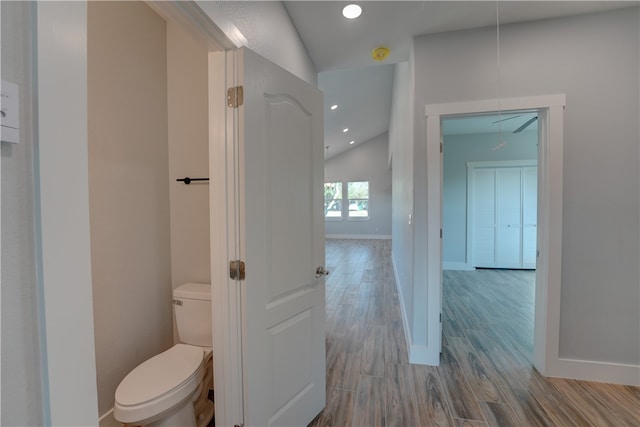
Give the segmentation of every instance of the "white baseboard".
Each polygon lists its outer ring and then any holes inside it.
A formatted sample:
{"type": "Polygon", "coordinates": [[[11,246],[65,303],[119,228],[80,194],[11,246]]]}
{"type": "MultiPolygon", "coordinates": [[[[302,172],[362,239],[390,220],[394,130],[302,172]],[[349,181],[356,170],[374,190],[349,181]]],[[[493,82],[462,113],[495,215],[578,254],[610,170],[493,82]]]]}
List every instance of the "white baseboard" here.
{"type": "Polygon", "coordinates": [[[422,345],[412,345],[409,351],[409,363],[414,364],[437,366],[440,364],[439,356],[434,360],[430,353],[433,353],[427,349],[429,347],[422,345]]]}
{"type": "Polygon", "coordinates": [[[390,235],[368,235],[348,234],[326,234],[325,237],[327,239],[372,239],[391,240],[392,236],[390,235]]]}
{"type": "Polygon", "coordinates": [[[619,364],[615,363],[560,358],[545,372],[545,376],[575,379],[579,380],[628,385],[637,387],[640,386],[640,365],[619,364]]]}
{"type": "Polygon", "coordinates": [[[398,270],[396,264],[394,255],[392,250],[391,257],[392,267],[397,290],[398,294],[401,311],[401,315],[403,322],[403,329],[405,337],[405,341],[407,346],[407,350],[408,354],[411,354],[412,343],[412,339],[410,333],[407,312],[404,304],[404,300],[401,283],[397,272],[398,270]]]}
{"type": "Polygon", "coordinates": [[[409,363],[427,365],[438,366],[440,361],[432,359],[426,346],[413,344],[411,334],[410,336],[409,322],[403,296],[394,256],[392,251],[391,257],[393,272],[398,293],[405,338],[407,345],[407,350],[409,359],[409,363]]]}
{"type": "Polygon", "coordinates": [[[117,421],[113,416],[114,408],[111,408],[109,411],[102,415],[99,419],[99,427],[122,427],[123,424],[117,421]]]}
{"type": "Polygon", "coordinates": [[[469,264],[464,262],[451,262],[443,261],[443,267],[442,265],[443,270],[450,270],[467,271],[471,271],[475,270],[475,268],[469,264]]]}

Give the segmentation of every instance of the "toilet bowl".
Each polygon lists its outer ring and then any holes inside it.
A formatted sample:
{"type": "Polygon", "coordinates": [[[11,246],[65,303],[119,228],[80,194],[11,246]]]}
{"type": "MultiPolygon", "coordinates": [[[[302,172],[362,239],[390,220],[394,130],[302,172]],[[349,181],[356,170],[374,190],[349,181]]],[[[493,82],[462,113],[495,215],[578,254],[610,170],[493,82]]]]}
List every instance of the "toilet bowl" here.
{"type": "Polygon", "coordinates": [[[173,295],[174,310],[180,342],[169,349],[143,362],[130,372],[120,383],[115,392],[114,416],[116,420],[129,425],[160,427],[204,427],[213,417],[213,403],[206,398],[212,385],[212,367],[210,285],[189,283],[174,290],[173,295]]]}
{"type": "Polygon", "coordinates": [[[193,408],[193,398],[200,385],[204,375],[204,355],[203,348],[186,344],[178,344],[164,352],[157,355],[138,366],[125,377],[116,390],[114,415],[117,420],[131,425],[149,425],[153,426],[166,425],[196,426],[196,420],[193,408]]]}

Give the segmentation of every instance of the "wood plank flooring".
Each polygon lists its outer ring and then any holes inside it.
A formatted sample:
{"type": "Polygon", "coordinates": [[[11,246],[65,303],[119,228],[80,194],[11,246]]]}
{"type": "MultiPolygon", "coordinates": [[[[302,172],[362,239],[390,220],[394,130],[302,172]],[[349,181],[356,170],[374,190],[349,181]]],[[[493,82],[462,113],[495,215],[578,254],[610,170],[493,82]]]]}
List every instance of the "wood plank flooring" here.
{"type": "Polygon", "coordinates": [[[326,264],[330,274],[326,285],[327,407],[309,426],[351,426],[358,427],[391,426],[405,427],[418,426],[482,427],[495,426],[587,426],[640,427],[640,388],[608,384],[542,377],[531,365],[535,272],[505,270],[445,271],[443,280],[443,349],[440,367],[409,365],[396,286],[390,262],[391,242],[384,240],[332,240],[326,241],[326,264]]]}

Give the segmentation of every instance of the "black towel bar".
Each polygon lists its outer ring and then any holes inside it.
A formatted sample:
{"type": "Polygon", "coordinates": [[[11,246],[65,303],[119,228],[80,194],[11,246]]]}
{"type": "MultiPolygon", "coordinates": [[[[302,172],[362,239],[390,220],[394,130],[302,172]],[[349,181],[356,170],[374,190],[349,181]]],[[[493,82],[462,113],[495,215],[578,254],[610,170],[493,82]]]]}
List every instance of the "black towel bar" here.
{"type": "Polygon", "coordinates": [[[209,178],[194,178],[186,177],[184,178],[179,178],[175,181],[181,182],[185,182],[183,183],[189,185],[192,181],[209,181],[209,178]]]}

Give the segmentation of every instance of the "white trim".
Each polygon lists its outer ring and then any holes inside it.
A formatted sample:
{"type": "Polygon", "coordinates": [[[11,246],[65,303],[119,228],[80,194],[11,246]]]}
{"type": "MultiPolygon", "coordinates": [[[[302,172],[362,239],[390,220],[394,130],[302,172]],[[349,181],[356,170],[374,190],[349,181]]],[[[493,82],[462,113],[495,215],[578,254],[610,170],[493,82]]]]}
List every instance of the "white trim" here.
{"type": "Polygon", "coordinates": [[[114,411],[114,407],[111,408],[111,409],[104,414],[99,418],[99,427],[122,427],[123,424],[117,421],[113,415],[114,411]]]}
{"type": "Polygon", "coordinates": [[[427,325],[426,350],[418,352],[427,364],[439,366],[440,356],[442,348],[442,324],[440,320],[442,309],[442,200],[443,164],[443,158],[441,150],[442,138],[440,116],[426,116],[426,135],[427,139],[426,154],[428,164],[426,173],[427,187],[427,270],[427,301],[423,302],[427,309],[427,325]]]}
{"type": "MultiPolygon", "coordinates": [[[[433,222],[441,217],[442,159],[439,151],[441,140],[440,117],[515,110],[538,110],[539,118],[538,173],[538,246],[539,254],[536,272],[536,301],[533,364],[544,376],[551,372],[562,372],[559,360],[560,299],[562,240],[562,185],[556,184],[563,182],[562,160],[564,108],[567,99],[564,94],[550,95],[425,105],[427,127],[426,137],[428,185],[427,189],[428,251],[428,260],[432,261],[441,255],[439,232],[440,223],[436,226],[433,222]]],[[[429,309],[428,320],[428,344],[435,343],[436,337],[430,336],[440,330],[439,312],[429,309]]],[[[441,279],[433,270],[428,279],[427,288],[431,294],[428,303],[441,294],[441,279]]]]}
{"type": "Polygon", "coordinates": [[[566,98],[565,94],[554,94],[550,95],[532,96],[527,97],[494,99],[463,102],[457,102],[425,105],[425,116],[456,116],[481,113],[489,113],[501,111],[518,110],[531,110],[542,109],[552,107],[562,107],[566,106],[566,98]]]}
{"type": "Polygon", "coordinates": [[[372,235],[368,234],[364,235],[354,234],[326,234],[325,237],[327,239],[374,239],[387,240],[391,240],[392,236],[390,235],[372,235]]]}
{"type": "MultiPolygon", "coordinates": [[[[1,176],[2,178],[1,169],[2,162],[0,159],[0,212],[2,212],[2,187],[1,183],[2,181],[1,176]]],[[[2,271],[2,243],[2,239],[0,239],[0,271],[2,271]]],[[[1,339],[0,342],[0,366],[2,366],[2,353],[1,348],[2,350],[1,339]]],[[[0,409],[2,406],[2,397],[1,386],[0,389],[0,409]]],[[[2,325],[1,307],[0,309],[0,330],[2,330],[1,323],[2,325]]],[[[0,279],[0,302],[1,300],[2,290],[1,281],[1,277],[0,279]]],[[[5,236],[2,233],[2,227],[1,225],[2,221],[0,221],[0,236],[5,236]]],[[[2,9],[0,6],[0,22],[2,22],[2,15],[1,11],[2,9]]],[[[2,60],[0,54],[0,70],[2,70],[2,60]]],[[[0,73],[0,77],[4,77],[2,75],[1,71],[0,73]]],[[[0,39],[1,41],[1,34],[0,39]]]]}
{"type": "Polygon", "coordinates": [[[546,375],[553,377],[559,377],[598,382],[628,385],[638,387],[640,387],[640,365],[619,364],[615,363],[559,358],[553,370],[550,370],[546,375]]]}
{"type": "Polygon", "coordinates": [[[98,425],[98,419],[90,246],[88,176],[87,107],[87,3],[83,2],[37,2],[37,46],[39,184],[41,271],[39,284],[42,288],[46,347],[42,352],[46,368],[44,400],[45,412],[49,403],[50,414],[45,414],[45,425],[98,425]],[[65,99],[65,108],[60,108],[61,99],[65,99]]]}
{"type": "Polygon", "coordinates": [[[539,254],[536,278],[536,293],[534,335],[534,350],[533,363],[544,376],[553,371],[562,376],[559,364],[560,314],[562,253],[563,185],[556,185],[563,182],[563,160],[564,106],[552,106],[539,112],[540,140],[538,156],[538,246],[539,254]]]}
{"type": "Polygon", "coordinates": [[[237,211],[238,183],[232,165],[237,164],[238,154],[235,140],[238,136],[234,124],[234,114],[238,114],[236,109],[231,110],[226,107],[226,87],[237,86],[235,52],[209,52],[209,154],[210,186],[209,190],[211,242],[211,280],[217,286],[212,286],[212,307],[213,339],[216,356],[214,360],[214,388],[216,392],[216,424],[223,426],[237,425],[243,416],[241,330],[240,325],[240,288],[228,276],[229,260],[240,259],[239,248],[236,247],[239,215],[237,211]],[[221,206],[220,200],[225,201],[221,206]]]}
{"type": "Polygon", "coordinates": [[[471,264],[464,262],[453,262],[443,261],[443,267],[442,265],[443,270],[447,270],[468,271],[474,271],[475,269],[471,264]]]}
{"type": "Polygon", "coordinates": [[[420,345],[411,345],[409,351],[409,363],[414,364],[418,364],[435,366],[439,366],[439,354],[435,360],[428,346],[420,345]]]}
{"type": "Polygon", "coordinates": [[[412,341],[409,326],[409,321],[404,301],[401,284],[397,270],[397,266],[395,261],[395,257],[392,250],[391,257],[392,267],[399,299],[399,302],[401,310],[401,315],[403,323],[403,331],[405,336],[405,340],[408,354],[411,354],[412,345],[412,341]]]}

